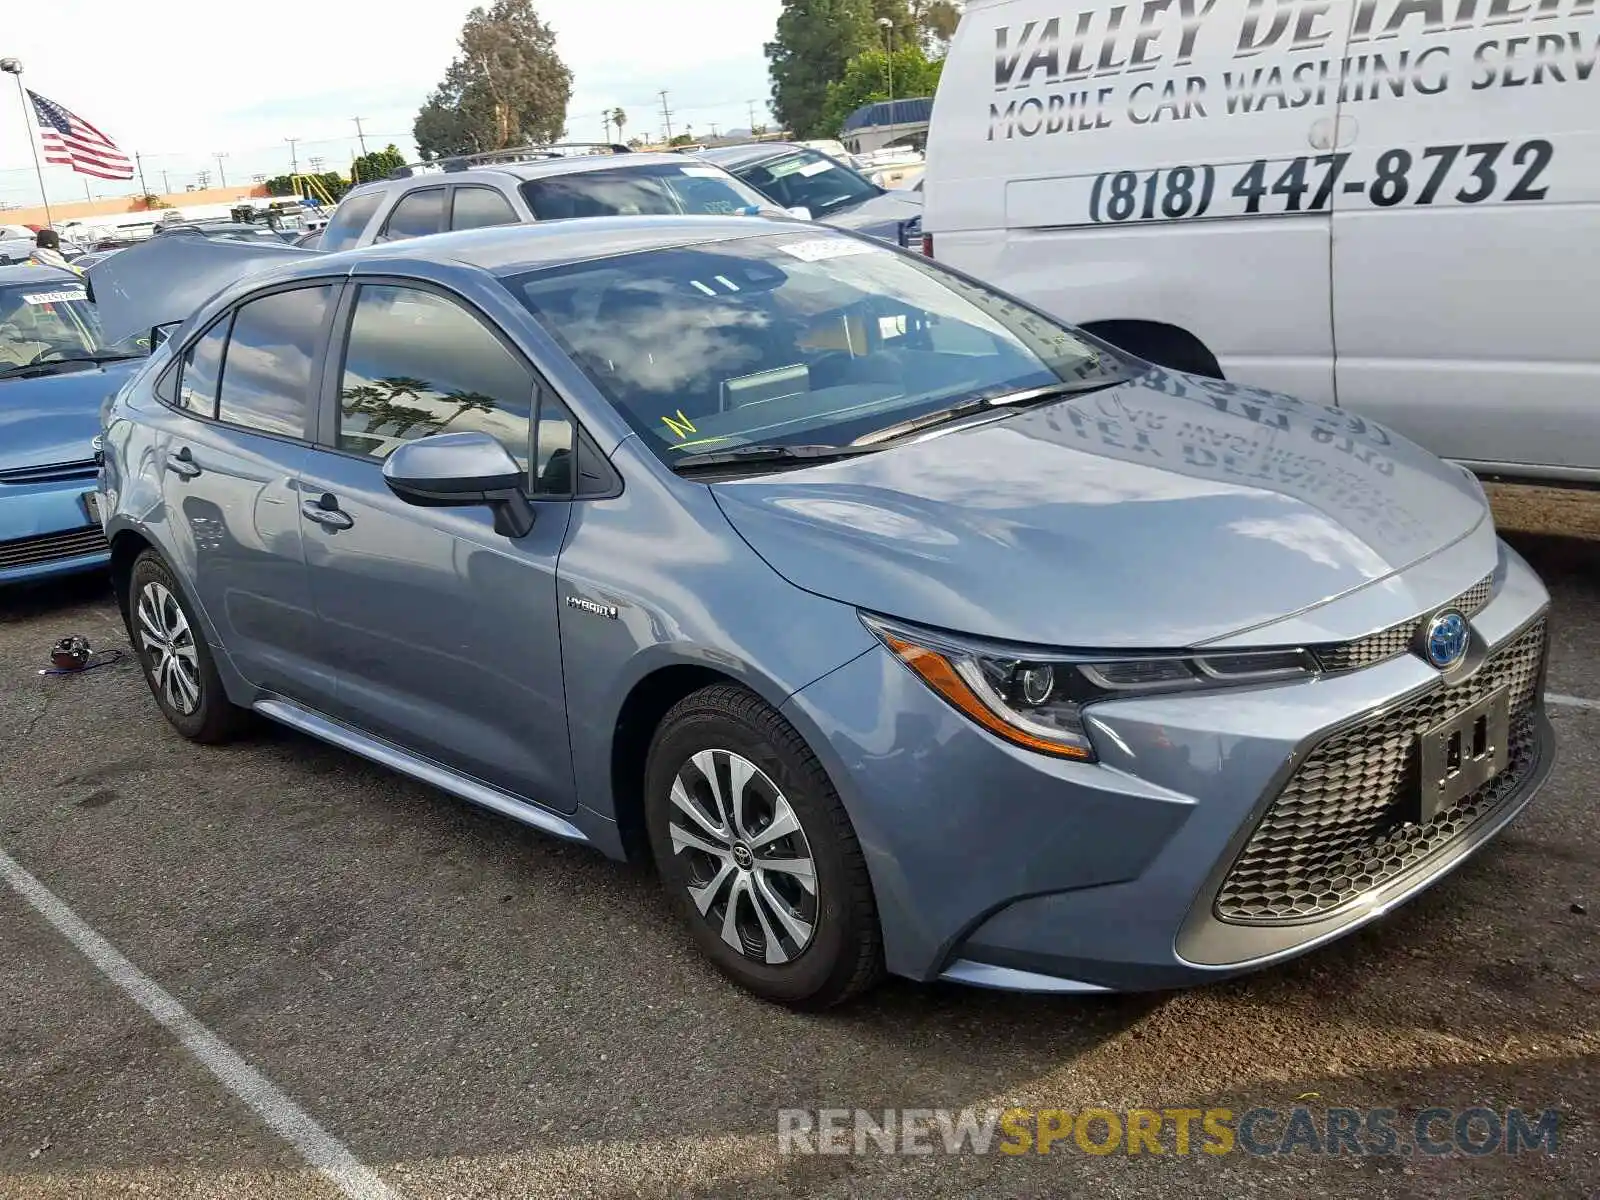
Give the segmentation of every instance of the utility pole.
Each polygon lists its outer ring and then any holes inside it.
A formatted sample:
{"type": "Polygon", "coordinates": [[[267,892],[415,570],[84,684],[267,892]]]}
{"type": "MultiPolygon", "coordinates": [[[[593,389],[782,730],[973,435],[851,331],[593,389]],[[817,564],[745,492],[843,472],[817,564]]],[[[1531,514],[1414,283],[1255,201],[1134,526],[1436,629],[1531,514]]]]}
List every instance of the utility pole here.
{"type": "Polygon", "coordinates": [[[136,151],[135,160],[140,181],[141,195],[149,195],[149,190],[145,182],[145,178],[142,165],[142,156],[136,151]]]}
{"type": "Polygon", "coordinates": [[[300,138],[296,137],[290,137],[283,139],[289,144],[291,155],[292,174],[299,174],[298,161],[296,149],[296,145],[300,138]]]}
{"type": "Polygon", "coordinates": [[[313,173],[321,173],[323,165],[325,164],[325,158],[320,156],[312,156],[308,161],[312,169],[313,173]]]}
{"type": "Polygon", "coordinates": [[[749,128],[753,136],[756,128],[755,107],[756,101],[751,100],[747,102],[749,117],[749,128]]]}
{"type": "Polygon", "coordinates": [[[673,134],[671,120],[671,111],[668,106],[667,98],[669,93],[663,89],[659,94],[661,98],[662,106],[662,110],[666,132],[666,139],[668,144],[672,142],[673,134]]]}
{"type": "Polygon", "coordinates": [[[163,169],[161,173],[163,182],[163,195],[170,194],[171,190],[167,170],[163,169]]]}
{"type": "Polygon", "coordinates": [[[713,141],[718,139],[719,135],[718,124],[717,122],[711,122],[711,136],[713,141]]]}
{"type": "Polygon", "coordinates": [[[604,141],[607,145],[612,142],[611,129],[611,110],[607,109],[603,114],[604,124],[604,141]]]}
{"type": "Polygon", "coordinates": [[[367,153],[367,147],[364,138],[364,133],[362,125],[363,118],[355,117],[353,120],[356,126],[362,154],[364,157],[367,153]]]}
{"type": "Polygon", "coordinates": [[[209,189],[210,179],[210,172],[206,170],[202,170],[197,173],[196,186],[196,190],[203,191],[209,189]]]}
{"type": "Polygon", "coordinates": [[[225,173],[223,165],[223,160],[229,155],[225,152],[215,152],[214,157],[218,166],[219,185],[225,189],[227,186],[225,173]]]}

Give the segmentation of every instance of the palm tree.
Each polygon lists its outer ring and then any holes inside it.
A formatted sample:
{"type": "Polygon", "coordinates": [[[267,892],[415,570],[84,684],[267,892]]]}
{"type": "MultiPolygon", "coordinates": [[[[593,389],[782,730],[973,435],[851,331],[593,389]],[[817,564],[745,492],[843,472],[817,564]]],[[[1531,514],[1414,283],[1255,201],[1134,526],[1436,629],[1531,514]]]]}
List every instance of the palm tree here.
{"type": "Polygon", "coordinates": [[[445,394],[444,399],[457,405],[457,411],[440,425],[440,431],[446,428],[462,415],[469,411],[488,413],[494,411],[498,406],[497,402],[491,397],[471,391],[453,390],[445,394]]]}
{"type": "Polygon", "coordinates": [[[612,109],[610,116],[610,120],[617,130],[617,140],[622,142],[623,134],[623,130],[627,120],[626,112],[620,107],[612,109]]]}

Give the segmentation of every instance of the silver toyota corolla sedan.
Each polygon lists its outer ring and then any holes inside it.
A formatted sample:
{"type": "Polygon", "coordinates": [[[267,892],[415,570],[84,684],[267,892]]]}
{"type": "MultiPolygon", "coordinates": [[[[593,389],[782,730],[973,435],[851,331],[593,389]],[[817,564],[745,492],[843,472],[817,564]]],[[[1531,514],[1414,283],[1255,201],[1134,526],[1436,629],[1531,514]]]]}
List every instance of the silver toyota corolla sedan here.
{"type": "Polygon", "coordinates": [[[1042,992],[1162,988],[1222,978],[1296,955],[1369,922],[1455,868],[1525,807],[1553,764],[1552,734],[1542,706],[1548,595],[1528,566],[1498,539],[1475,479],[1360,417],[1260,390],[1158,370],[929,259],[833,229],[744,218],[629,218],[449,234],[338,255],[280,253],[222,270],[223,289],[190,314],[131,302],[138,272],[162,265],[159,245],[124,251],[90,277],[108,320],[188,318],[106,411],[101,495],[118,596],[157,704],[181,734],[203,743],[230,736],[246,711],[273,719],[561,837],[653,861],[690,935],[724,973],[765,998],[816,1008],[858,993],[885,972],[1042,992]]]}

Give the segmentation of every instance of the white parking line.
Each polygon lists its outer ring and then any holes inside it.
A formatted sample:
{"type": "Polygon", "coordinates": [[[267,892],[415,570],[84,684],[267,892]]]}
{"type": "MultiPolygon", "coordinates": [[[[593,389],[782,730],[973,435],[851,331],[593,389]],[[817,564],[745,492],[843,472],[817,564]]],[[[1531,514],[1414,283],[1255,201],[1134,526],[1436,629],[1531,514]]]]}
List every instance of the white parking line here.
{"type": "Polygon", "coordinates": [[[5,852],[0,850],[0,876],[105,975],[160,1024],[168,1029],[229,1091],[251,1108],[270,1128],[294,1146],[303,1158],[351,1200],[401,1200],[397,1194],[281,1091],[192,1016],[172,996],[142,972],[5,852]]]}
{"type": "Polygon", "coordinates": [[[1545,694],[1546,703],[1595,711],[1600,711],[1600,701],[1590,700],[1578,697],[1549,693],[1545,694]]]}

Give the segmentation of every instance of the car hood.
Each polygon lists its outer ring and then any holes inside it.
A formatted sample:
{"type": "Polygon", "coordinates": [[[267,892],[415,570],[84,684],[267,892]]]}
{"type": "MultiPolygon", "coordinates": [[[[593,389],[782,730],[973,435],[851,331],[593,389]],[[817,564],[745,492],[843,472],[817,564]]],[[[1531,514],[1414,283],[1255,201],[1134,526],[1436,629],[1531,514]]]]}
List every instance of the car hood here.
{"type": "Polygon", "coordinates": [[[91,441],[100,431],[100,410],[102,402],[118,389],[142,358],[91,369],[27,379],[0,381],[0,473],[33,467],[90,460],[93,456],[91,441]]]}
{"type": "Polygon", "coordinates": [[[917,193],[888,191],[843,210],[833,212],[820,219],[821,223],[865,234],[900,244],[902,230],[914,226],[917,231],[915,236],[920,236],[920,221],[923,209],[921,195],[917,193]]]}
{"type": "Polygon", "coordinates": [[[733,526],[774,569],[798,587],[879,613],[954,631],[1059,647],[1179,649],[1233,634],[1310,608],[1404,569],[1464,537],[1487,519],[1487,505],[1475,480],[1399,437],[1352,415],[1251,388],[1152,370],[1126,385],[930,436],[877,453],[793,471],[715,482],[711,490],[733,526]]]}

